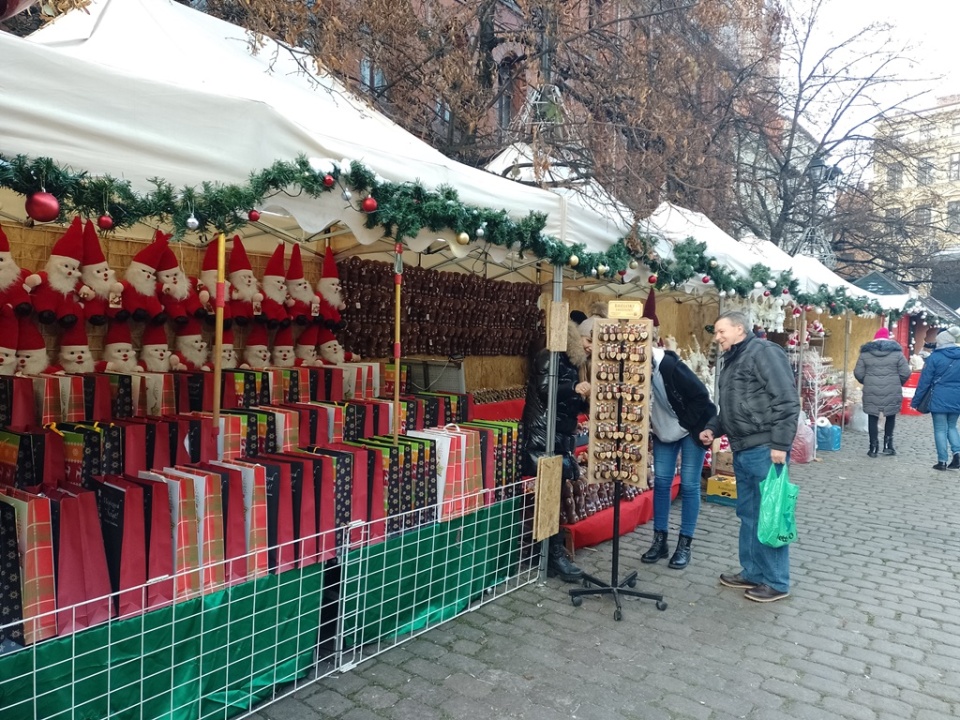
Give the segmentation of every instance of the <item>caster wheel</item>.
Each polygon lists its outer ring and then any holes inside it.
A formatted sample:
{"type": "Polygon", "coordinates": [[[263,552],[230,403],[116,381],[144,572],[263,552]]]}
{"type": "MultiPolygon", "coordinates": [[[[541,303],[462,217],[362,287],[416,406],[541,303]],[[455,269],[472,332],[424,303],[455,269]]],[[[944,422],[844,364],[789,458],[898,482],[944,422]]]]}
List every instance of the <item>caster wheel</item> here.
{"type": "Polygon", "coordinates": [[[637,585],[637,580],[634,576],[627,584],[627,585],[631,589],[636,587],[637,585]]]}
{"type": "Polygon", "coordinates": [[[616,609],[614,613],[614,620],[617,621],[621,621],[622,619],[622,612],[620,609],[616,609]]]}
{"type": "Polygon", "coordinates": [[[579,607],[581,606],[583,602],[583,598],[579,596],[572,596],[571,598],[571,602],[574,607],[579,607]]]}
{"type": "Polygon", "coordinates": [[[663,611],[667,609],[667,603],[663,601],[658,601],[656,604],[656,608],[661,611],[663,611]]]}

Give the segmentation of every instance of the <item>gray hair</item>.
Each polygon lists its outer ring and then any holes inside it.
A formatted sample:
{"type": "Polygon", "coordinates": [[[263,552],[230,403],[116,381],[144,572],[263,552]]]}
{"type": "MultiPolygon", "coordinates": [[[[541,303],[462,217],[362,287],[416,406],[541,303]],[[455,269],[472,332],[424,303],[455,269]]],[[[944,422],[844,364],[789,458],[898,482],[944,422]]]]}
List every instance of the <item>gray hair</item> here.
{"type": "Polygon", "coordinates": [[[728,311],[723,313],[719,316],[718,320],[725,320],[732,325],[741,327],[745,333],[750,333],[752,330],[752,323],[748,316],[744,313],[739,311],[728,311]]]}

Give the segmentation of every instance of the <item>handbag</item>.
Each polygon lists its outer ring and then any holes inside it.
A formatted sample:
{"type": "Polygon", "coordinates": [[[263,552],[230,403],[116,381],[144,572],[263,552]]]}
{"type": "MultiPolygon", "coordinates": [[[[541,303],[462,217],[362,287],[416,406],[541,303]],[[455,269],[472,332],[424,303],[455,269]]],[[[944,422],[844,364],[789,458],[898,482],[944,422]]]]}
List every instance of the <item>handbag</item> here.
{"type": "Polygon", "coordinates": [[[770,547],[781,547],[797,540],[797,534],[795,510],[799,487],[789,481],[788,468],[785,464],[779,473],[776,465],[771,465],[766,479],[760,483],[761,500],[757,532],[758,541],[770,547]]]}
{"type": "Polygon", "coordinates": [[[953,360],[947,367],[941,375],[933,379],[931,383],[925,390],[922,396],[914,400],[913,407],[921,413],[926,414],[930,412],[930,405],[932,400],[933,390],[939,380],[945,376],[956,360],[953,360]]]}

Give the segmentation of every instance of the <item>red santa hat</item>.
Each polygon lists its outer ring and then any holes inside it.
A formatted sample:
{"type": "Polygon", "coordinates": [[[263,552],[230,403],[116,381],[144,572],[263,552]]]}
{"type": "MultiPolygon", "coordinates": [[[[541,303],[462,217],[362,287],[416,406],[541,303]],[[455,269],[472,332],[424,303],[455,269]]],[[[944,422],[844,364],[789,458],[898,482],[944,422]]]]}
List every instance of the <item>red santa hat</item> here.
{"type": "Polygon", "coordinates": [[[104,338],[104,345],[121,344],[132,344],[132,340],[129,325],[124,322],[111,322],[104,338]]]}
{"type": "Polygon", "coordinates": [[[55,244],[49,253],[53,255],[72,258],[79,262],[82,262],[83,256],[83,229],[81,217],[76,216],[67,230],[64,234],[55,244]]]}
{"type": "Polygon", "coordinates": [[[18,331],[18,340],[17,349],[23,351],[46,350],[46,343],[37,326],[28,316],[20,319],[18,331]]]}
{"type": "Polygon", "coordinates": [[[297,340],[297,346],[316,347],[318,344],[319,334],[318,336],[319,326],[315,325],[311,325],[304,329],[297,340]]]}
{"type": "Polygon", "coordinates": [[[293,347],[294,343],[291,327],[285,327],[277,330],[277,331],[274,337],[273,346],[276,347],[293,347]]]}
{"type": "Polygon", "coordinates": [[[106,262],[99,240],[96,227],[93,220],[88,219],[83,232],[82,266],[92,266],[102,264],[106,262]]]}
{"type": "Polygon", "coordinates": [[[332,278],[339,279],[338,271],[334,256],[329,247],[325,249],[323,264],[322,278],[327,279],[332,278]]]}
{"type": "Polygon", "coordinates": [[[0,228],[0,252],[10,252],[10,248],[8,239],[1,226],[0,228]]]}
{"type": "Polygon", "coordinates": [[[160,255],[160,257],[156,269],[157,272],[163,272],[171,270],[179,266],[175,253],[167,246],[160,255]]]}
{"type": "Polygon", "coordinates": [[[283,243],[279,243],[267,264],[264,272],[264,276],[273,276],[284,277],[285,273],[284,266],[284,255],[285,247],[283,243]]]}
{"type": "Polygon", "coordinates": [[[654,327],[659,327],[660,323],[656,311],[656,296],[654,288],[651,287],[648,295],[644,303],[642,317],[645,318],[652,319],[654,327]]]}
{"type": "Polygon", "coordinates": [[[10,304],[5,304],[0,307],[0,347],[16,350],[18,347],[19,324],[10,304]]]}
{"type": "Polygon", "coordinates": [[[226,346],[230,346],[234,345],[234,335],[232,329],[224,329],[222,335],[222,345],[226,346]]]}
{"type": "Polygon", "coordinates": [[[64,331],[61,340],[60,347],[89,346],[89,343],[85,328],[83,323],[79,323],[64,331]]]}
{"type": "Polygon", "coordinates": [[[164,325],[150,325],[144,329],[141,341],[141,346],[158,345],[168,346],[169,343],[164,325]]]}
{"type": "Polygon", "coordinates": [[[217,271],[218,267],[218,244],[216,240],[207,245],[202,264],[201,271],[217,271]]]}
{"type": "Polygon", "coordinates": [[[332,341],[336,341],[337,339],[332,332],[328,329],[324,327],[317,326],[318,330],[317,345],[320,346],[332,341]]]}
{"type": "Polygon", "coordinates": [[[177,328],[176,333],[178,337],[182,337],[197,336],[202,334],[201,328],[199,322],[193,318],[189,318],[187,322],[177,328]]]}
{"type": "Polygon", "coordinates": [[[250,331],[246,339],[246,347],[255,346],[268,346],[268,338],[265,326],[261,325],[255,325],[250,331]]]}
{"type": "Polygon", "coordinates": [[[158,234],[153,242],[141,250],[133,257],[132,262],[136,262],[152,268],[156,270],[160,263],[161,258],[165,250],[168,249],[166,236],[163,236],[158,230],[158,234]]]}
{"type": "Polygon", "coordinates": [[[252,267],[249,260],[239,235],[235,235],[233,239],[233,244],[230,255],[229,262],[229,273],[232,273],[245,270],[252,271],[252,267]]]}
{"type": "Polygon", "coordinates": [[[303,267],[300,248],[299,244],[294,244],[291,253],[290,263],[287,269],[286,276],[286,281],[295,280],[299,280],[305,278],[303,267]]]}

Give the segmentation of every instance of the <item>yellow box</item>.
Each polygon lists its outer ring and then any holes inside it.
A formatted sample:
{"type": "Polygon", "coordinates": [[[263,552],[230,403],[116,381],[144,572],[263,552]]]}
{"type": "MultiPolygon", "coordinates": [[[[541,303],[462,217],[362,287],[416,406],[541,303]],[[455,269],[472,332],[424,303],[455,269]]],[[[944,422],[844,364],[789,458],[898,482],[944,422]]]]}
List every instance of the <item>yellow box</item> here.
{"type": "Polygon", "coordinates": [[[736,481],[734,477],[725,475],[712,475],[707,480],[706,501],[722,504],[736,504],[737,493],[736,486],[736,481]]]}

